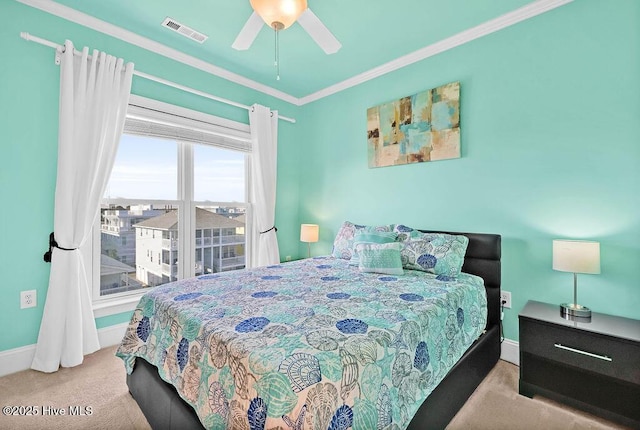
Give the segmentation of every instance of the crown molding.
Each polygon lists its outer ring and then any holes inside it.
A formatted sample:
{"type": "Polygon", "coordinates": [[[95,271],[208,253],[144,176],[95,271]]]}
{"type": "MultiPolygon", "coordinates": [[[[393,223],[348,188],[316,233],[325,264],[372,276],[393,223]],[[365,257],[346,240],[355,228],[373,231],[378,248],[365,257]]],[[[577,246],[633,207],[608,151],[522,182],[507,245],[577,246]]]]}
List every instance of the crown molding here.
{"type": "Polygon", "coordinates": [[[163,56],[243,86],[263,93],[295,105],[299,105],[299,99],[286,93],[227,70],[223,68],[204,61],[127,30],[50,0],[15,0],[21,3],[86,27],[163,56]]]}
{"type": "Polygon", "coordinates": [[[299,99],[300,105],[304,105],[318,100],[379,77],[425,59],[475,40],[546,12],[569,3],[575,0],[537,0],[529,4],[484,23],[432,44],[355,76],[306,96],[299,99]]]}
{"type": "Polygon", "coordinates": [[[240,85],[271,96],[297,106],[302,106],[329,96],[392,72],[503,29],[574,1],[575,0],[536,0],[520,8],[491,20],[403,56],[306,96],[299,98],[191,56],[142,36],[50,0],[15,0],[21,3],[41,10],[64,19],[89,28],[182,63],[240,85]]]}

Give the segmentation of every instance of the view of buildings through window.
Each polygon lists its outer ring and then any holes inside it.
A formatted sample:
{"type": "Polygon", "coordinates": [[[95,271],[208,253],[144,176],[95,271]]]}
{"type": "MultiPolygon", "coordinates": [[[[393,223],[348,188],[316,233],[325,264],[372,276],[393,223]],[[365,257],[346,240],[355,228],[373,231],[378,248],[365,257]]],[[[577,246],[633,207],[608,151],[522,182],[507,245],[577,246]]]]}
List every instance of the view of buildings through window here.
{"type": "Polygon", "coordinates": [[[160,285],[178,279],[178,266],[191,260],[179,253],[180,238],[192,233],[196,259],[191,259],[195,276],[245,268],[245,234],[246,215],[245,196],[245,153],[206,145],[172,141],[155,137],[131,135],[125,133],[122,137],[110,179],[101,208],[100,227],[100,296],[109,295],[160,285]],[[179,221],[180,206],[187,204],[195,209],[195,225],[188,231],[179,221]],[[177,178],[183,176],[192,182],[193,198],[179,198],[177,178]],[[186,164],[178,155],[179,145],[191,145],[194,162],[186,164]],[[187,169],[186,175],[181,175],[181,169],[187,169]]]}

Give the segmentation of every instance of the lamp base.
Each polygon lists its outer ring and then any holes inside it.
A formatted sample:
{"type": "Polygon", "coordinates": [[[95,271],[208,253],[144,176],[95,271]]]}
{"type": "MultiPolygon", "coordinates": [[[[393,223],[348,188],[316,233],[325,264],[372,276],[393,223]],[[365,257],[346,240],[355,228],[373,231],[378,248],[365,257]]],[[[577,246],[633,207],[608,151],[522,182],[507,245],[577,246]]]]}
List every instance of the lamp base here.
{"type": "Polygon", "coordinates": [[[578,304],[568,303],[564,303],[560,305],[561,313],[563,317],[569,317],[590,318],[591,316],[591,310],[587,307],[578,304]]]}

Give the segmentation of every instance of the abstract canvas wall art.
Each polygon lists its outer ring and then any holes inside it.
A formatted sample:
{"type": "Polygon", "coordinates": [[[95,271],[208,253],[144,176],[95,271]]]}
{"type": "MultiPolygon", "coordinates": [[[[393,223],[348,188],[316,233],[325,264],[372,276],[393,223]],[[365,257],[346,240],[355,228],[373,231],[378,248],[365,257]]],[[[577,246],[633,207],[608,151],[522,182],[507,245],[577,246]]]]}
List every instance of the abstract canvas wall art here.
{"type": "Polygon", "coordinates": [[[454,82],[367,109],[367,128],[368,162],[370,168],[456,158],[460,158],[460,82],[454,82]]]}

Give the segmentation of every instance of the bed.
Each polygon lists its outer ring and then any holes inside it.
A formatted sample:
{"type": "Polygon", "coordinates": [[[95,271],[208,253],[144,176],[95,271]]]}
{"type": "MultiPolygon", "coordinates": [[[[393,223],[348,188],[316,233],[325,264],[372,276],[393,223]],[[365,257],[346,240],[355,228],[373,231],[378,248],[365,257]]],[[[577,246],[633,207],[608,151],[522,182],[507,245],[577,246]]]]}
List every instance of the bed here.
{"type": "Polygon", "coordinates": [[[362,272],[347,260],[324,256],[234,273],[207,275],[158,287],[141,299],[117,354],[125,361],[129,390],[154,429],[213,428],[281,429],[334,428],[390,428],[428,429],[445,427],[500,357],[500,278],[501,236],[477,233],[446,233],[467,236],[468,242],[461,275],[453,279],[408,270],[402,277],[362,272]],[[424,338],[426,327],[436,327],[434,334],[424,338]],[[313,287],[314,278],[322,287],[313,287]]]}

